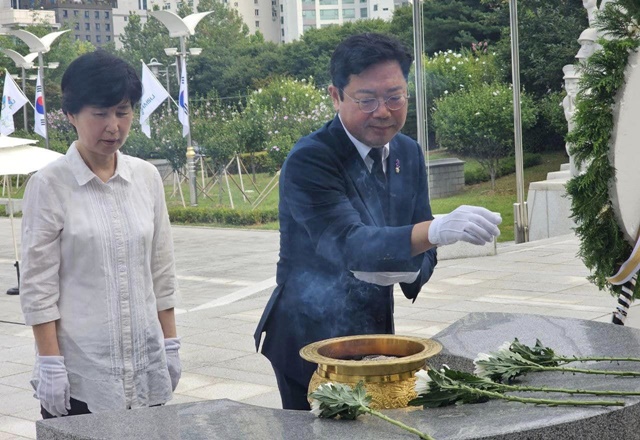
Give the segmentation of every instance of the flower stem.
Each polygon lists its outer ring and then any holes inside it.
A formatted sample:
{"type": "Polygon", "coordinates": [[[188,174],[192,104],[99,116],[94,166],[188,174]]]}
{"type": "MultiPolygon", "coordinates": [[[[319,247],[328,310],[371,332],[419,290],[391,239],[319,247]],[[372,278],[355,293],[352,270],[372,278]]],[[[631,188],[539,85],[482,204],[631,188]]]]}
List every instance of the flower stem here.
{"type": "Polygon", "coordinates": [[[606,375],[621,376],[625,376],[640,377],[640,372],[630,371],[597,370],[591,369],[584,369],[568,367],[556,367],[540,366],[536,365],[531,368],[532,371],[557,371],[574,373],[595,374],[606,375]]]}
{"type": "Polygon", "coordinates": [[[625,361],[630,362],[640,362],[640,358],[626,357],[602,357],[596,356],[580,357],[572,356],[574,357],[558,356],[552,360],[565,363],[578,362],[585,362],[589,361],[604,362],[621,362],[625,361]]]}
{"type": "Polygon", "coordinates": [[[451,388],[461,388],[467,390],[472,393],[485,396],[492,398],[524,403],[535,404],[540,404],[552,406],[624,406],[626,402],[620,401],[610,401],[564,400],[551,399],[525,398],[507,395],[497,392],[484,390],[458,383],[451,388]]]}
{"type": "Polygon", "coordinates": [[[405,424],[394,419],[390,418],[383,414],[370,408],[365,406],[359,407],[365,412],[382,419],[386,421],[410,432],[418,436],[424,440],[436,440],[428,434],[422,432],[405,424]]]}
{"type": "Polygon", "coordinates": [[[522,392],[549,392],[573,394],[603,395],[606,396],[636,396],[640,395],[640,391],[621,391],[599,390],[593,390],[571,389],[560,388],[540,387],[500,384],[500,388],[505,391],[522,392]]]}

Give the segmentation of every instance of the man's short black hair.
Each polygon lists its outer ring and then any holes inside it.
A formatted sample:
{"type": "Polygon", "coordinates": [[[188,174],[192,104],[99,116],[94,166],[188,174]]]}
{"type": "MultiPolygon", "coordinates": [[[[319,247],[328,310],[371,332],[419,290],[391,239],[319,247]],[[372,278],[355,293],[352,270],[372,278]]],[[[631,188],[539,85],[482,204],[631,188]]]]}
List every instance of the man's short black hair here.
{"type": "Polygon", "coordinates": [[[350,75],[357,75],[373,65],[387,61],[398,61],[404,77],[407,81],[413,57],[406,47],[397,39],[387,35],[375,33],[364,33],[349,37],[339,44],[332,55],[330,66],[330,72],[333,85],[338,88],[342,100],[342,90],[348,85],[350,75]]]}
{"type": "Polygon", "coordinates": [[[138,103],[142,94],[142,86],[139,78],[132,66],[122,59],[100,49],[81,56],[72,61],[65,71],[61,80],[62,102],[62,109],[65,114],[78,114],[84,106],[107,107],[112,107],[128,99],[132,106],[138,103]]]}

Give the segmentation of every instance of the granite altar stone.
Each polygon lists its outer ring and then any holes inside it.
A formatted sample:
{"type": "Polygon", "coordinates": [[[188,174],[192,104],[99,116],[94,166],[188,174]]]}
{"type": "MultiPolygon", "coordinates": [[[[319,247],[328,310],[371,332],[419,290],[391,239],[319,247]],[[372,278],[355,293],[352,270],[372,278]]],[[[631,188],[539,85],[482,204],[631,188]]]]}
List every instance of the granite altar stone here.
{"type": "MultiPolygon", "coordinates": [[[[411,439],[416,437],[384,421],[365,415],[355,421],[321,420],[306,412],[280,410],[253,406],[226,400],[219,400],[152,408],[64,418],[37,422],[38,440],[133,439],[220,439],[229,440],[290,439],[294,440],[321,439],[411,439]]],[[[390,416],[418,429],[429,433],[437,440],[485,439],[490,440],[547,440],[564,439],[599,440],[640,438],[640,398],[627,396],[625,407],[553,407],[526,405],[501,401],[424,410],[413,408],[385,411],[390,416]]],[[[479,352],[489,352],[515,337],[529,345],[539,338],[546,345],[565,355],[604,355],[637,356],[640,351],[640,330],[599,322],[534,315],[494,313],[471,313],[433,337],[444,345],[444,351],[430,362],[435,368],[446,362],[451,368],[472,371],[474,359],[479,352]]],[[[640,391],[640,378],[631,378],[553,373],[532,373],[523,378],[522,383],[570,388],[631,390],[640,391]]],[[[622,362],[612,365],[587,364],[589,368],[640,369],[638,365],[630,362],[622,362]]],[[[592,396],[576,396],[572,399],[596,399],[592,396]]]]}

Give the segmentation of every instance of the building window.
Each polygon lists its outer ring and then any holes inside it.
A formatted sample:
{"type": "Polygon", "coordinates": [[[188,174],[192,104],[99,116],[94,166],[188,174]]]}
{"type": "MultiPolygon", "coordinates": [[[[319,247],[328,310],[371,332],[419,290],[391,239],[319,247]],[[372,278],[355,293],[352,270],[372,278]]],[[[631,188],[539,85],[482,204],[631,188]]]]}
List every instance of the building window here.
{"type": "Polygon", "coordinates": [[[303,32],[305,32],[309,30],[314,28],[316,26],[310,25],[303,25],[303,32]]]}
{"type": "Polygon", "coordinates": [[[354,0],[343,0],[343,5],[348,4],[354,4],[354,0]]]}
{"type": "Polygon", "coordinates": [[[320,0],[319,3],[321,6],[326,5],[336,5],[338,4],[338,0],[320,0]]]}
{"type": "Polygon", "coordinates": [[[100,23],[95,23],[95,29],[96,31],[100,31],[101,29],[100,23]]]}
{"type": "Polygon", "coordinates": [[[63,17],[66,18],[68,17],[68,10],[63,10],[63,17]]]}
{"type": "Polygon", "coordinates": [[[360,17],[362,18],[366,18],[368,17],[368,13],[367,8],[361,8],[360,11],[360,17]]]}
{"type": "Polygon", "coordinates": [[[90,23],[85,23],[85,30],[88,31],[90,30],[90,23]]]}
{"type": "Polygon", "coordinates": [[[378,11],[378,4],[374,4],[376,5],[373,5],[373,11],[378,11]]]}
{"type": "Polygon", "coordinates": [[[90,42],[91,41],[91,37],[90,35],[86,35],[85,38],[85,40],[90,42]]]}
{"type": "Polygon", "coordinates": [[[303,9],[302,14],[303,19],[315,19],[316,17],[316,11],[314,10],[304,10],[303,9]]]}
{"type": "Polygon", "coordinates": [[[260,23],[259,21],[255,21],[255,27],[258,28],[259,28],[260,24],[260,23]]]}
{"type": "Polygon", "coordinates": [[[110,23],[106,23],[105,26],[105,31],[109,31],[111,30],[110,27],[110,23]]]}
{"type": "Polygon", "coordinates": [[[125,15],[124,17],[124,21],[127,22],[128,20],[128,16],[125,15]]]}
{"type": "Polygon", "coordinates": [[[337,9],[323,9],[325,10],[320,10],[320,19],[323,20],[334,20],[339,18],[339,10],[337,9]]]}
{"type": "Polygon", "coordinates": [[[343,9],[342,14],[343,12],[343,18],[346,19],[350,19],[355,18],[355,9],[343,9]]]}
{"type": "Polygon", "coordinates": [[[106,36],[106,40],[107,42],[111,41],[111,36],[106,36]]]}
{"type": "Polygon", "coordinates": [[[169,3],[164,3],[163,8],[161,9],[166,10],[170,10],[171,8],[171,4],[169,3]]]}
{"type": "Polygon", "coordinates": [[[254,0],[254,4],[256,4],[257,5],[259,1],[260,0],[254,0]]]}
{"type": "Polygon", "coordinates": [[[73,13],[74,13],[74,17],[78,17],[78,10],[74,10],[73,13]]]}
{"type": "Polygon", "coordinates": [[[305,4],[315,4],[315,0],[302,0],[302,3],[305,4]]]}
{"type": "Polygon", "coordinates": [[[105,19],[109,19],[110,14],[109,11],[105,11],[104,13],[104,17],[105,19]]]}
{"type": "Polygon", "coordinates": [[[255,16],[259,16],[259,9],[256,9],[254,10],[255,16]]]}
{"type": "Polygon", "coordinates": [[[80,40],[80,35],[75,35],[75,40],[80,40]]]}
{"type": "Polygon", "coordinates": [[[280,23],[283,24],[284,24],[284,17],[281,17],[280,19],[280,23]]]}
{"type": "Polygon", "coordinates": [[[285,34],[285,33],[284,29],[281,29],[281,34],[283,38],[285,34]]]}
{"type": "Polygon", "coordinates": [[[94,17],[95,19],[99,19],[100,17],[100,11],[94,11],[94,17]]]}
{"type": "Polygon", "coordinates": [[[101,43],[101,37],[100,35],[96,35],[96,41],[97,43],[101,43]]]}
{"type": "Polygon", "coordinates": [[[79,30],[80,28],[79,23],[77,22],[75,22],[74,27],[75,30],[79,30]]]}
{"type": "Polygon", "coordinates": [[[89,19],[89,11],[84,11],[84,17],[87,19],[89,19]]]}

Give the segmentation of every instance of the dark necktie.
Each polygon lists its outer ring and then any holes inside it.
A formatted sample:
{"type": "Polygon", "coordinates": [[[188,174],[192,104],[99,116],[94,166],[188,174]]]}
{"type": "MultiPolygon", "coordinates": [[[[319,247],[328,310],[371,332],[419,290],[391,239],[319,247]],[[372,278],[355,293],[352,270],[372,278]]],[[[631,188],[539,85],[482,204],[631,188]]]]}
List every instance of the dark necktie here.
{"type": "Polygon", "coordinates": [[[368,154],[373,161],[373,164],[371,170],[371,177],[374,183],[379,198],[382,205],[384,216],[388,224],[389,216],[389,195],[387,189],[387,185],[386,176],[383,170],[382,158],[383,148],[372,148],[368,154]]]}

